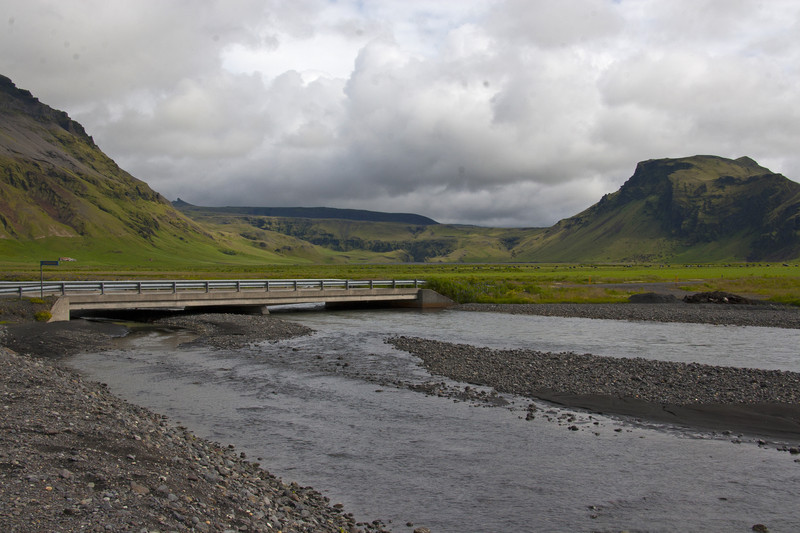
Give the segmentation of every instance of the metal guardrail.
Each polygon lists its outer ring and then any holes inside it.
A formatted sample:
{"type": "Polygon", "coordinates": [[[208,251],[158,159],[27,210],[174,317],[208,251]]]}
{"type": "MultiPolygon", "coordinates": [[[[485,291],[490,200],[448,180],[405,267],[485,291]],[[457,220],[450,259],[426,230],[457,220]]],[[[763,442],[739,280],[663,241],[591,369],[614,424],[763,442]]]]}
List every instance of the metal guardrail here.
{"type": "Polygon", "coordinates": [[[351,280],[329,279],[279,279],[277,280],[174,280],[164,281],[160,280],[146,281],[52,281],[44,282],[30,281],[16,282],[0,281],[0,295],[17,295],[21,298],[28,293],[68,295],[73,294],[96,294],[143,293],[151,291],[169,292],[198,291],[206,292],[221,291],[265,291],[342,290],[388,288],[418,288],[426,283],[422,280],[351,280]]]}

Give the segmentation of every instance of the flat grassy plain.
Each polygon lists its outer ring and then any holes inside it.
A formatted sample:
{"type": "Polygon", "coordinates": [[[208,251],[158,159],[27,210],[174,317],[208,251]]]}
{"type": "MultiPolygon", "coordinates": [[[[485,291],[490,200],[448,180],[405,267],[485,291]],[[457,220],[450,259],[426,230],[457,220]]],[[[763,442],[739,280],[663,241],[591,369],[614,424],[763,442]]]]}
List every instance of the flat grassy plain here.
{"type": "MultiPolygon", "coordinates": [[[[129,279],[313,279],[328,278],[351,279],[424,279],[429,287],[461,303],[473,302],[484,303],[609,303],[626,301],[630,295],[645,292],[668,292],[677,295],[708,291],[723,291],[773,302],[800,306],[800,264],[786,263],[697,264],[693,265],[651,264],[443,264],[439,263],[413,264],[196,264],[172,265],[167,269],[143,265],[109,268],[105,265],[64,262],[59,266],[45,267],[44,276],[46,280],[129,279]]],[[[0,280],[39,280],[39,264],[4,263],[0,260],[0,280]]]]}

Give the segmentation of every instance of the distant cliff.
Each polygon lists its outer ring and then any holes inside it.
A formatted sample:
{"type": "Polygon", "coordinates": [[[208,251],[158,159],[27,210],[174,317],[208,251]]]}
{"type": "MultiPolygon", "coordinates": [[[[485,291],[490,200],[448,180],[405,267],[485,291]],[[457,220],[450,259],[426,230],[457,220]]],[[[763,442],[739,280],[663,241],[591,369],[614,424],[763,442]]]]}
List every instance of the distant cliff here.
{"type": "Polygon", "coordinates": [[[326,219],[335,219],[374,222],[387,222],[418,225],[429,225],[438,224],[436,221],[422,215],[403,213],[390,213],[353,209],[342,209],[323,207],[209,207],[195,206],[179,199],[172,204],[180,210],[189,213],[193,211],[222,214],[254,215],[259,216],[293,218],[326,219]]]}

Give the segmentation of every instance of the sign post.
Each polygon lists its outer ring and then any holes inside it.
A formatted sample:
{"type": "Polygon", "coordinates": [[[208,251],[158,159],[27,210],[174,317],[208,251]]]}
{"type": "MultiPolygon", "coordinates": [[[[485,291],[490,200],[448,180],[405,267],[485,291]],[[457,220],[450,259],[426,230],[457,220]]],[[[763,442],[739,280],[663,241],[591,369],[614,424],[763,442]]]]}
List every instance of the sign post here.
{"type": "Polygon", "coordinates": [[[59,260],[40,260],[40,295],[43,299],[43,266],[59,266],[59,260]]]}

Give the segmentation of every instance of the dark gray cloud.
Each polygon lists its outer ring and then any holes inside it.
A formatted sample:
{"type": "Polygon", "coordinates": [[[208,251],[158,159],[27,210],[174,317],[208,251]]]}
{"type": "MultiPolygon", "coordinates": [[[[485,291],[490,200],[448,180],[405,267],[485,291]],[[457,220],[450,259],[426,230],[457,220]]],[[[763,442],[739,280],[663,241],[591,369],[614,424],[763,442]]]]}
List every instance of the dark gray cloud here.
{"type": "Polygon", "coordinates": [[[0,71],[47,103],[64,110],[83,123],[101,147],[123,167],[168,197],[209,205],[319,205],[420,213],[445,222],[511,226],[542,226],[578,212],[623,184],[640,160],[707,153],[730,157],[749,156],[792,179],[800,179],[800,112],[795,103],[800,100],[800,6],[792,0],[672,0],[611,1],[479,0],[431,3],[423,0],[358,2],[230,0],[205,1],[121,0],[8,0],[3,7],[5,31],[0,32],[0,71]]]}

